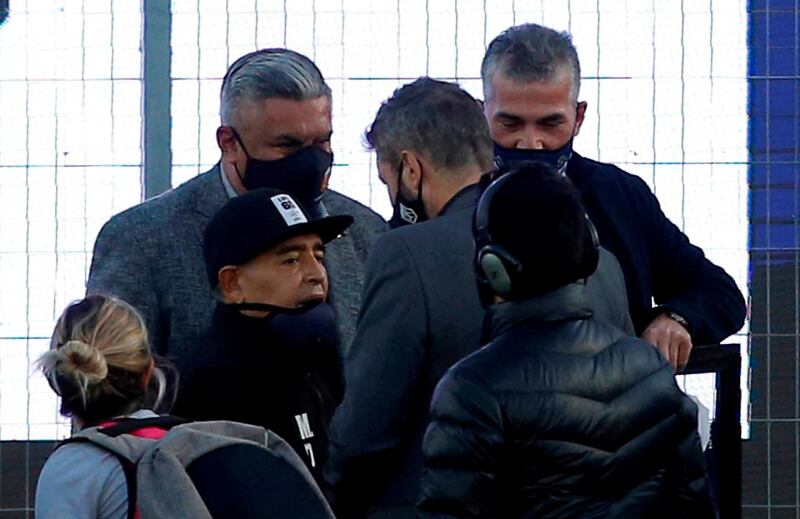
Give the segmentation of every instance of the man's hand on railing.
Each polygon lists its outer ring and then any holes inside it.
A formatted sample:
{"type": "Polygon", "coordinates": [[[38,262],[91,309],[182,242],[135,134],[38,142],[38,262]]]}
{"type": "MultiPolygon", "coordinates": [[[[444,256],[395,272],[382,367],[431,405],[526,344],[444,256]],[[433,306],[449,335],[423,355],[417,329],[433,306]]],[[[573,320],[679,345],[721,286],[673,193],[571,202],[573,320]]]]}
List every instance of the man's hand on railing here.
{"type": "Polygon", "coordinates": [[[691,338],[686,328],[677,321],[670,317],[665,312],[657,316],[644,331],[642,335],[642,339],[649,342],[657,348],[666,358],[672,365],[676,372],[682,370],[688,362],[692,348],[692,343],[691,338]]]}

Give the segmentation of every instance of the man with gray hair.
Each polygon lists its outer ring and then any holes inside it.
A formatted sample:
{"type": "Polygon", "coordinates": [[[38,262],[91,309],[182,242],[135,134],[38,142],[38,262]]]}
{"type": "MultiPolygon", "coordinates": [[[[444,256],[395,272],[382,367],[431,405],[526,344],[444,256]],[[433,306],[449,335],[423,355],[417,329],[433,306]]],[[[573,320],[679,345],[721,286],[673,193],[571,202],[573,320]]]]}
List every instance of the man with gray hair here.
{"type": "Polygon", "coordinates": [[[222,155],[217,166],[180,186],[115,216],[102,229],[96,241],[87,287],[87,293],[110,293],[134,305],[146,318],[153,350],[174,360],[180,370],[210,322],[214,303],[205,272],[202,250],[203,232],[212,215],[232,197],[264,186],[295,195],[315,216],[349,214],[356,219],[345,237],[331,244],[325,259],[330,278],[330,301],[336,314],[341,346],[345,349],[353,334],[360,298],[363,263],[372,241],[386,228],[382,218],[366,207],[326,187],[332,163],[331,143],[331,91],[315,64],[305,56],[287,49],[264,49],[243,56],[230,66],[221,88],[221,124],[216,135],[222,155]]]}
{"type": "Polygon", "coordinates": [[[572,145],[585,117],[587,102],[579,101],[580,83],[580,63],[569,34],[534,24],[524,24],[507,29],[491,42],[484,57],[481,70],[485,102],[484,112],[489,124],[497,161],[508,168],[518,161],[534,160],[548,163],[567,176],[580,191],[589,216],[596,226],[601,243],[618,258],[625,276],[632,318],[638,334],[659,349],[675,368],[686,365],[693,344],[717,343],[740,329],[744,321],[746,309],[742,295],[732,278],[721,268],[711,263],[663,213],[655,196],[641,179],[614,166],[587,159],[573,152],[572,145]]]}
{"type": "MultiPolygon", "coordinates": [[[[324,477],[332,486],[336,515],[353,519],[365,516],[387,518],[415,517],[422,465],[422,438],[427,422],[428,405],[435,384],[451,365],[479,348],[483,309],[474,278],[471,219],[482,188],[481,177],[492,169],[492,143],[479,103],[455,84],[421,78],[396,90],[382,105],[365,138],[375,151],[379,177],[386,185],[396,211],[392,221],[398,228],[383,235],[374,245],[366,269],[363,302],[352,347],[344,362],[346,394],[330,425],[330,456],[324,477]]],[[[586,282],[596,317],[632,333],[621,269],[609,252],[602,250],[599,271],[586,282]]]]}

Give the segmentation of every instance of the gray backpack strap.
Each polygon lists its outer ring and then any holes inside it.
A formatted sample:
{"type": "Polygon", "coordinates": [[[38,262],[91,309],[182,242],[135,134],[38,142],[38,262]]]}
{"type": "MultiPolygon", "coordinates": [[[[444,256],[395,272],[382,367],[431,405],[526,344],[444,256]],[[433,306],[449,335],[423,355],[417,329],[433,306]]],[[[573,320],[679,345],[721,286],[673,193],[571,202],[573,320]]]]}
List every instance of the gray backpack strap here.
{"type": "Polygon", "coordinates": [[[110,436],[100,431],[101,427],[92,427],[83,430],[61,443],[57,447],[71,443],[90,443],[106,451],[117,458],[122,468],[126,483],[128,499],[128,510],[127,515],[128,519],[134,519],[137,508],[137,465],[139,460],[153,444],[153,440],[128,435],[118,436],[110,436]]]}

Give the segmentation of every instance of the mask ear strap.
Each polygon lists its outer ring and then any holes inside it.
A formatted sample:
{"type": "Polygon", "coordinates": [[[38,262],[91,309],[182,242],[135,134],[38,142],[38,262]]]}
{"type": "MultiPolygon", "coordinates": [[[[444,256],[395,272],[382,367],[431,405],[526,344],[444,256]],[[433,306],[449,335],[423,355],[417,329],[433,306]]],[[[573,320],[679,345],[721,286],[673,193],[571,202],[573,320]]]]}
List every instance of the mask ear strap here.
{"type": "MultiPolygon", "coordinates": [[[[236,140],[241,147],[245,154],[249,161],[252,158],[245,146],[238,132],[234,127],[229,125],[228,127],[230,128],[236,140]]],[[[241,172],[240,172],[236,163],[233,164],[233,165],[238,177],[240,181],[244,186],[244,178],[241,172]]]]}
{"type": "Polygon", "coordinates": [[[397,200],[400,196],[400,191],[402,187],[402,177],[404,164],[402,158],[398,168],[397,185],[397,189],[395,197],[394,204],[397,204],[398,200],[397,200]]]}
{"type": "Polygon", "coordinates": [[[418,188],[417,199],[422,207],[424,208],[424,202],[422,196],[423,196],[423,192],[422,188],[423,184],[423,178],[422,171],[420,168],[419,180],[419,184],[418,188]]]}
{"type": "MultiPolygon", "coordinates": [[[[404,164],[401,158],[400,165],[398,169],[397,186],[397,191],[398,195],[395,197],[399,196],[400,191],[402,188],[402,176],[404,168],[404,164]]],[[[417,195],[417,199],[416,200],[422,203],[422,175],[420,171],[420,178],[417,195]]]]}
{"type": "Polygon", "coordinates": [[[230,128],[234,136],[238,143],[242,148],[242,149],[247,157],[250,158],[251,156],[245,146],[242,139],[237,131],[234,127],[229,125],[228,127],[230,128]]]}

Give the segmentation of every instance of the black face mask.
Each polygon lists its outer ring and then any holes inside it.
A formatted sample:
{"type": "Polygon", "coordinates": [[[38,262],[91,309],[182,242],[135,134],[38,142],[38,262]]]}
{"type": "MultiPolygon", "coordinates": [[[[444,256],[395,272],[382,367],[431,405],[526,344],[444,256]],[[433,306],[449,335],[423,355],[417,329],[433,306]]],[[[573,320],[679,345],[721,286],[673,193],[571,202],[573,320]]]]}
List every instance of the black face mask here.
{"type": "Polygon", "coordinates": [[[497,169],[508,170],[512,168],[517,164],[521,162],[541,162],[549,165],[562,175],[566,174],[568,162],[572,155],[572,148],[573,140],[571,137],[564,146],[555,150],[545,150],[506,148],[496,143],[493,143],[495,159],[495,164],[497,169]]]}
{"type": "Polygon", "coordinates": [[[290,308],[261,303],[243,302],[245,303],[222,304],[222,308],[227,311],[255,310],[260,311],[268,311],[270,314],[260,320],[264,328],[265,337],[268,337],[277,344],[292,345],[296,352],[309,347],[316,347],[322,344],[335,347],[338,341],[338,336],[334,311],[329,304],[324,302],[310,303],[294,308],[290,308]]]}
{"type": "Polygon", "coordinates": [[[416,200],[409,200],[402,192],[402,183],[403,163],[401,162],[399,169],[397,184],[397,194],[393,204],[394,208],[393,214],[388,223],[391,229],[403,226],[422,222],[428,220],[422,199],[422,180],[420,177],[420,183],[416,200]]]}
{"type": "Polygon", "coordinates": [[[250,191],[261,188],[269,188],[284,191],[308,203],[319,202],[322,196],[322,182],[330,170],[333,162],[333,155],[316,146],[308,146],[295,153],[280,159],[269,161],[260,160],[251,156],[245,147],[237,131],[231,127],[234,135],[248,158],[247,166],[244,175],[236,167],[236,172],[245,188],[250,191]]]}

